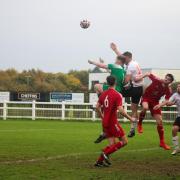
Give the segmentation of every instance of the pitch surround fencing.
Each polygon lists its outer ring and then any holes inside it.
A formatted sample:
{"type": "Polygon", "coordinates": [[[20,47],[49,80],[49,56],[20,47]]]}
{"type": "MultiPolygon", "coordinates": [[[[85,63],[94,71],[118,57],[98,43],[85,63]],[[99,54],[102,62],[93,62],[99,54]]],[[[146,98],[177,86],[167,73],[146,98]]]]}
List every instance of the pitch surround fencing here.
{"type": "MultiPolygon", "coordinates": [[[[90,103],[80,103],[58,102],[37,102],[33,101],[31,102],[7,101],[2,102],[4,103],[0,103],[0,118],[4,120],[12,118],[21,119],[19,118],[25,119],[25,118],[34,120],[39,119],[49,119],[70,120],[91,120],[93,121],[100,120],[96,112],[92,107],[95,107],[96,104],[90,103]]],[[[162,112],[164,122],[173,122],[176,117],[176,108],[177,107],[174,106],[170,107],[163,107],[162,112]]],[[[124,108],[130,115],[131,113],[130,104],[124,103],[124,108]]],[[[145,121],[155,122],[154,121],[148,111],[145,121]]],[[[119,120],[124,122],[129,121],[125,118],[121,117],[120,113],[119,116],[119,120]]],[[[141,110],[141,106],[139,106],[139,111],[141,110]]]]}

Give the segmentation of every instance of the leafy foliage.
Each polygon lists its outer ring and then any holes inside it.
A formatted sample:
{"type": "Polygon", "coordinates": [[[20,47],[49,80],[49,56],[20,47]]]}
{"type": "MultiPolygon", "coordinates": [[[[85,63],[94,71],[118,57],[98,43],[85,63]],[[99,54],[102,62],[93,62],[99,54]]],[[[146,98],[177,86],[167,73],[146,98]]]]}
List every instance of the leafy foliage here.
{"type": "Polygon", "coordinates": [[[40,70],[31,69],[31,70],[19,72],[14,69],[9,69],[5,71],[0,70],[0,91],[21,91],[42,92],[58,91],[65,92],[83,92],[87,91],[88,87],[88,71],[71,71],[67,74],[63,73],[47,73],[40,70]]]}

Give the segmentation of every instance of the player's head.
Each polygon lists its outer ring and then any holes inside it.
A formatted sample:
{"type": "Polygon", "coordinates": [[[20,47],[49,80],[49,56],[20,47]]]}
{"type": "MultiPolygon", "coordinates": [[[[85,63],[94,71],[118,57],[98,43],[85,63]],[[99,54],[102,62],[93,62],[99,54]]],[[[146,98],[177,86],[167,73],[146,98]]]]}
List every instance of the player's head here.
{"type": "Polygon", "coordinates": [[[180,95],[180,83],[178,83],[177,86],[177,91],[180,95]]]}
{"type": "Polygon", "coordinates": [[[126,62],[125,60],[125,64],[128,64],[132,59],[132,53],[127,51],[122,54],[125,58],[126,62]]]}
{"type": "Polygon", "coordinates": [[[122,66],[124,65],[126,60],[125,57],[126,56],[120,55],[122,56],[117,56],[116,58],[116,62],[115,63],[122,66]]]}
{"type": "Polygon", "coordinates": [[[171,74],[166,74],[164,81],[164,83],[168,85],[172,83],[174,80],[174,76],[171,74]]]}
{"type": "Polygon", "coordinates": [[[108,76],[106,80],[107,80],[107,83],[110,87],[114,87],[116,84],[116,78],[114,76],[110,75],[111,76],[108,76]]]}

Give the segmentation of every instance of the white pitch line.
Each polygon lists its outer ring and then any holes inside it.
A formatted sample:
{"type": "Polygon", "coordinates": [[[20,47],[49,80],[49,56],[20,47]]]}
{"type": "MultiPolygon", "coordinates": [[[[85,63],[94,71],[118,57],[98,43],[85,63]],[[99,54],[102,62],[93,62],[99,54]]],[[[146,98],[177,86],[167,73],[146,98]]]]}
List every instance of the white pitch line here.
{"type": "MultiPolygon", "coordinates": [[[[26,159],[28,160],[24,159],[11,161],[4,161],[0,162],[0,164],[14,164],[29,163],[38,162],[51,160],[55,160],[64,158],[69,157],[73,157],[85,155],[100,154],[100,152],[89,152],[85,153],[73,153],[61,155],[47,157],[43,157],[34,159],[26,159]]],[[[159,147],[155,147],[153,148],[138,149],[130,150],[123,151],[123,153],[134,152],[140,152],[153,151],[158,150],[161,148],[159,147]]]]}
{"type": "Polygon", "coordinates": [[[8,129],[10,130],[6,129],[3,129],[5,130],[0,130],[0,132],[22,132],[26,131],[24,132],[29,131],[47,131],[56,130],[54,129],[20,129],[16,130],[18,129],[15,130],[11,129],[13,130],[8,129]]]}

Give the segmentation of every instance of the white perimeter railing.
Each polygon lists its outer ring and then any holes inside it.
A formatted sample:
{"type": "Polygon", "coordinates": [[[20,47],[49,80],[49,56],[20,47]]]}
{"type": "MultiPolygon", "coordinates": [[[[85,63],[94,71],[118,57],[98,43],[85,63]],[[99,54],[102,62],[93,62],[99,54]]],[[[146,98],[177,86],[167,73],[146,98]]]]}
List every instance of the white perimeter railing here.
{"type": "MultiPolygon", "coordinates": [[[[99,119],[95,110],[92,109],[92,107],[95,107],[95,104],[89,103],[83,103],[55,102],[34,102],[36,101],[28,102],[18,102],[10,101],[6,102],[0,103],[0,117],[4,120],[8,119],[9,118],[28,118],[33,120],[38,119],[59,119],[63,120],[68,119],[86,120],[90,120],[94,121],[99,119]]],[[[176,117],[176,107],[172,106],[174,107],[164,107],[162,113],[164,122],[173,122],[176,117]]],[[[130,115],[131,111],[130,108],[130,104],[124,103],[124,108],[130,115]]],[[[146,116],[146,120],[155,122],[154,121],[150,115],[149,111],[146,116]]],[[[119,119],[124,121],[128,120],[124,118],[119,115],[119,119]]],[[[140,106],[139,111],[141,108],[140,106]]]]}

